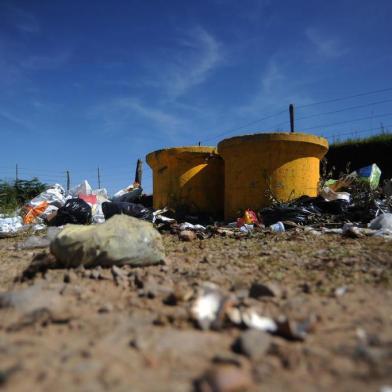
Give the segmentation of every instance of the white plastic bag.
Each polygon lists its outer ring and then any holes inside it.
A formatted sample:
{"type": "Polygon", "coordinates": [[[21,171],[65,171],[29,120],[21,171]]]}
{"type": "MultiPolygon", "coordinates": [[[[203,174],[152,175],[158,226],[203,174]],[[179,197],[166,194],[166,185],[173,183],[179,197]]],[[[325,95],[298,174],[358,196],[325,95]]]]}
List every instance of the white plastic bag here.
{"type": "Polygon", "coordinates": [[[87,180],[84,180],[83,182],[70,190],[69,194],[74,197],[78,197],[81,194],[87,195],[91,195],[92,193],[92,189],[90,185],[87,180]]]}
{"type": "Polygon", "coordinates": [[[28,204],[31,207],[36,207],[43,202],[47,202],[49,205],[53,205],[59,208],[65,204],[64,190],[59,184],[55,184],[31,200],[28,204]]]}

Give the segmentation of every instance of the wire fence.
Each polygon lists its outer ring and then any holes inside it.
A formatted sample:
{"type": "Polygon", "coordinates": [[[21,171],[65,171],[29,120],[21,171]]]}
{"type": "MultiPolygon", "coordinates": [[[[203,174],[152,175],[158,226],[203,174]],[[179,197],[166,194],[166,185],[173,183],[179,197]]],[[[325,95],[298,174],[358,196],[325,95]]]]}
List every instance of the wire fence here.
{"type": "MultiPolygon", "coordinates": [[[[392,87],[331,98],[296,106],[295,111],[298,116],[295,120],[295,129],[299,129],[303,132],[311,131],[311,133],[328,138],[331,143],[349,138],[357,138],[374,135],[380,133],[388,133],[392,126],[392,120],[385,125],[381,122],[392,116],[392,87]],[[360,101],[343,107],[328,107],[329,105],[352,100],[360,101]],[[334,115],[343,116],[337,121],[320,121],[320,119],[327,119],[334,115]],[[378,99],[365,102],[362,101],[364,97],[368,97],[378,95],[378,99]],[[358,115],[347,116],[346,113],[359,111],[358,115]],[[346,124],[352,124],[351,129],[347,129],[346,124]],[[367,122],[371,122],[370,126],[366,126],[367,122]],[[313,119],[315,123],[308,123],[313,119]],[[376,121],[379,125],[373,125],[376,121]]],[[[64,171],[50,168],[41,168],[34,166],[29,167],[24,165],[0,165],[0,178],[7,180],[27,179],[35,177],[46,183],[75,184],[87,179],[96,185],[106,186],[120,183],[126,186],[132,182],[135,173],[132,164],[100,165],[98,167],[64,168],[64,171]]],[[[228,135],[260,132],[260,129],[273,129],[280,132],[282,127],[289,127],[290,122],[287,108],[282,108],[270,114],[266,113],[260,117],[231,128],[210,134],[211,135],[198,143],[203,144],[213,140],[217,141],[221,138],[228,135]],[[272,121],[276,121],[275,126],[271,127],[272,121]]],[[[151,183],[152,173],[146,164],[143,176],[143,183],[151,183]]]]}

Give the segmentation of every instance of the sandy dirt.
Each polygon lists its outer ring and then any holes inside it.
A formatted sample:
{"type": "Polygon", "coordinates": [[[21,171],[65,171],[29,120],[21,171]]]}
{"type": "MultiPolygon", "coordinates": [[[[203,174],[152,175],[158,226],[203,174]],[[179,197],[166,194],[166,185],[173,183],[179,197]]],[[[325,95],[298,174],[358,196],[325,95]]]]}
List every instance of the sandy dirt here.
{"type": "Polygon", "coordinates": [[[377,238],[349,239],[334,235],[315,236],[297,232],[278,234],[260,233],[251,238],[237,239],[217,236],[209,239],[184,242],[174,235],[164,234],[167,257],[167,265],[139,268],[122,268],[113,272],[109,269],[77,270],[51,269],[23,282],[18,280],[36,254],[46,250],[17,250],[20,239],[0,239],[0,292],[14,292],[3,297],[0,307],[0,388],[9,391],[194,391],[214,391],[202,377],[206,375],[220,385],[214,390],[286,391],[380,391],[383,386],[392,385],[392,242],[377,238]],[[267,350],[261,358],[250,358],[234,348],[237,338],[246,331],[235,325],[225,324],[218,330],[200,330],[191,318],[189,311],[198,287],[205,281],[216,283],[224,291],[244,297],[244,303],[265,315],[276,318],[283,314],[291,320],[311,320],[312,326],[304,341],[291,341],[278,336],[270,336],[267,350]],[[249,298],[249,288],[255,283],[275,283],[279,289],[275,297],[249,298]]]}

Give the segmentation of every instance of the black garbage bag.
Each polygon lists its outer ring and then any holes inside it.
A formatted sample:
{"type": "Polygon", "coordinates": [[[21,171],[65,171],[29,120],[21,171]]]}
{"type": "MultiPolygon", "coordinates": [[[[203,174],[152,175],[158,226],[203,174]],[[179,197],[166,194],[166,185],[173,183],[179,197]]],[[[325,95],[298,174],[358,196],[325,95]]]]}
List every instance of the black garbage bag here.
{"type": "Polygon", "coordinates": [[[319,217],[323,215],[343,215],[349,210],[349,203],[345,200],[339,200],[327,201],[321,197],[316,197],[302,196],[294,201],[276,206],[265,208],[260,211],[264,224],[268,226],[279,221],[291,221],[298,224],[309,224],[314,217],[319,217]]]}
{"type": "Polygon", "coordinates": [[[313,209],[309,209],[304,206],[297,206],[279,205],[281,206],[270,207],[262,209],[260,213],[263,222],[267,227],[280,221],[290,221],[299,224],[306,224],[309,218],[314,215],[318,213],[313,209]]]}
{"type": "Polygon", "coordinates": [[[123,195],[113,199],[114,202],[125,202],[132,203],[140,200],[143,190],[140,186],[139,188],[136,188],[124,194],[123,195]]]}
{"type": "Polygon", "coordinates": [[[320,209],[322,213],[332,214],[333,215],[338,215],[343,214],[347,212],[349,206],[349,202],[346,200],[340,199],[328,201],[325,200],[321,197],[316,197],[312,202],[312,204],[320,209]]]}
{"type": "Polygon", "coordinates": [[[140,204],[124,202],[119,202],[115,201],[113,202],[106,202],[102,203],[102,210],[106,220],[117,214],[123,214],[148,221],[152,221],[153,216],[153,212],[149,209],[140,204]]]}
{"type": "Polygon", "coordinates": [[[66,201],[65,205],[59,208],[56,215],[49,223],[50,226],[61,226],[69,223],[76,224],[87,224],[91,223],[92,217],[92,210],[89,204],[83,200],[79,198],[73,198],[66,201]]]}

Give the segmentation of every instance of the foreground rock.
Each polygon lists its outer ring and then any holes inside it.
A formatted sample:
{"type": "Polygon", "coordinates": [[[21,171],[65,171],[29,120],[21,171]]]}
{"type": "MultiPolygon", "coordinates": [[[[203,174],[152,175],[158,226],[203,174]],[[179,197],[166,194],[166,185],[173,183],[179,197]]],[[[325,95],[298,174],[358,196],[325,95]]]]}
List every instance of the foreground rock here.
{"type": "Polygon", "coordinates": [[[153,228],[152,224],[135,218],[123,215],[116,215],[103,224],[91,226],[75,225],[67,225],[56,237],[53,241],[50,246],[51,253],[55,256],[57,261],[66,267],[75,267],[82,265],[86,267],[122,265],[142,266],[158,264],[164,261],[164,249],[160,233],[153,228]]]}

